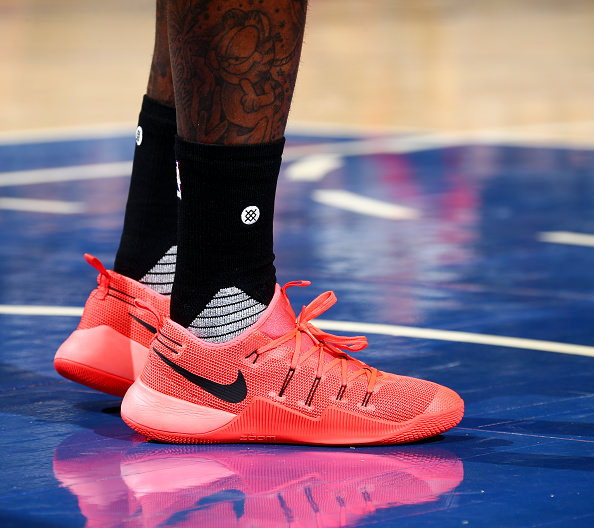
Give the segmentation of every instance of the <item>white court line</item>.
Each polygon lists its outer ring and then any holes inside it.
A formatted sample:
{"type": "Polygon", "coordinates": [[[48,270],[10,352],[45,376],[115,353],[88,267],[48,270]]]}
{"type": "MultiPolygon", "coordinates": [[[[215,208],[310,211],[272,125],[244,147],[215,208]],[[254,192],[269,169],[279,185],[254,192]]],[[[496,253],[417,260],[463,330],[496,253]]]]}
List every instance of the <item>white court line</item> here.
{"type": "Polygon", "coordinates": [[[594,247],[594,235],[563,231],[554,231],[550,232],[543,232],[539,233],[538,238],[539,240],[544,242],[591,247],[594,247]]]}
{"type": "MultiPolygon", "coordinates": [[[[342,163],[338,157],[364,155],[376,153],[405,153],[453,145],[457,144],[449,140],[445,143],[432,140],[401,138],[392,137],[353,141],[320,143],[309,145],[286,147],[283,156],[283,161],[300,161],[307,157],[317,157],[334,158],[334,164],[342,163]]],[[[16,186],[66,181],[75,181],[129,176],[131,172],[132,161],[50,168],[0,173],[0,187],[7,186],[16,186]]],[[[327,170],[329,162],[325,161],[327,170]]]]}
{"type": "MultiPolygon", "coordinates": [[[[594,128],[594,122],[559,123],[480,130],[425,133],[404,136],[398,135],[387,136],[350,141],[329,142],[304,145],[286,146],[282,160],[287,161],[301,160],[305,157],[315,155],[341,157],[369,155],[385,153],[400,154],[465,145],[479,145],[500,144],[534,146],[551,145],[551,139],[542,139],[541,135],[549,131],[570,130],[574,127],[594,128]]],[[[118,162],[92,165],[0,173],[0,186],[17,185],[63,181],[70,181],[100,178],[129,176],[131,169],[131,162],[118,162]]],[[[562,148],[593,148],[590,144],[564,144],[562,148]]],[[[102,132],[100,128],[93,136],[89,130],[89,137],[109,136],[109,127],[102,132]]],[[[10,140],[6,139],[3,144],[10,144],[10,140]]]]}
{"type": "MultiPolygon", "coordinates": [[[[357,136],[373,134],[408,135],[414,133],[418,137],[427,136],[455,136],[471,142],[488,140],[507,141],[544,141],[550,144],[550,139],[546,135],[572,133],[594,130],[594,121],[552,122],[481,129],[438,131],[424,130],[417,128],[374,125],[359,125],[331,123],[290,121],[286,133],[305,134],[315,136],[357,136]]],[[[0,146],[41,142],[57,142],[81,139],[94,139],[116,137],[130,137],[132,142],[136,123],[130,122],[120,122],[89,125],[81,125],[0,132],[0,146]]],[[[592,147],[591,142],[583,148],[592,147]]]]}
{"type": "MultiPolygon", "coordinates": [[[[487,345],[533,350],[594,357],[594,347],[547,341],[472,333],[395,325],[315,319],[315,324],[324,330],[349,332],[365,334],[378,334],[399,337],[406,337],[487,345]]],[[[83,312],[83,307],[61,306],[7,305],[0,305],[0,314],[9,315],[54,316],[80,317],[83,312]]]]}
{"type": "Polygon", "coordinates": [[[415,209],[377,200],[339,189],[334,190],[326,189],[314,191],[312,198],[316,201],[323,204],[361,214],[396,220],[408,220],[418,218],[421,214],[415,209]]]}
{"type": "MultiPolygon", "coordinates": [[[[339,156],[354,156],[378,153],[404,153],[446,146],[450,144],[430,142],[401,138],[379,138],[367,140],[323,143],[310,145],[287,147],[282,158],[286,161],[300,161],[310,156],[319,160],[322,156],[327,160],[332,157],[336,166],[340,163],[339,156]]],[[[131,172],[132,162],[115,162],[90,165],[83,165],[0,173],[0,187],[7,186],[15,186],[66,181],[74,181],[129,176],[131,172]]],[[[325,170],[329,170],[327,161],[325,161],[325,170]]]]}
{"type": "Polygon", "coordinates": [[[287,178],[294,181],[319,181],[332,171],[341,167],[345,164],[340,157],[330,154],[320,154],[316,155],[306,156],[299,160],[297,160],[290,164],[285,171],[287,178]]]}
{"type": "MultiPolygon", "coordinates": [[[[86,125],[17,130],[0,132],[0,146],[39,143],[50,143],[77,140],[128,137],[133,141],[137,124],[129,122],[86,125]]],[[[316,137],[359,137],[363,135],[378,134],[397,134],[424,133],[427,131],[417,128],[408,128],[392,126],[360,125],[349,125],[333,123],[307,122],[298,122],[292,121],[287,125],[286,135],[306,135],[316,137]]]]}
{"type": "MultiPolygon", "coordinates": [[[[0,187],[7,186],[16,186],[66,181],[75,181],[129,176],[131,172],[132,161],[94,164],[8,172],[0,173],[0,187]]],[[[285,161],[299,161],[308,156],[323,156],[327,160],[332,156],[335,160],[335,164],[341,163],[337,156],[358,155],[367,153],[392,151],[407,152],[415,149],[434,148],[433,144],[422,147],[416,143],[404,142],[401,137],[396,142],[393,137],[391,141],[381,140],[371,140],[323,143],[313,145],[286,147],[283,157],[285,161]],[[345,143],[351,145],[351,149],[345,148],[345,143]]],[[[327,170],[329,161],[325,161],[327,170]]]]}
{"type": "Polygon", "coordinates": [[[424,328],[382,324],[324,320],[316,319],[315,324],[323,330],[352,332],[366,334],[380,334],[385,335],[467,343],[533,350],[594,357],[594,347],[590,346],[578,345],[548,341],[500,336],[424,328]]]}
{"type": "Polygon", "coordinates": [[[54,200],[32,199],[0,197],[0,209],[18,211],[22,211],[42,213],[61,214],[77,214],[82,213],[85,209],[84,204],[79,202],[71,202],[54,200]]]}
{"type": "Polygon", "coordinates": [[[9,315],[45,316],[75,316],[80,317],[83,312],[83,308],[79,307],[60,306],[24,305],[0,305],[0,314],[9,315]]]}
{"type": "Polygon", "coordinates": [[[129,176],[131,172],[132,161],[121,162],[94,164],[73,166],[21,171],[16,171],[0,173],[0,187],[25,185],[66,181],[75,181],[102,178],[107,178],[129,176]]]}

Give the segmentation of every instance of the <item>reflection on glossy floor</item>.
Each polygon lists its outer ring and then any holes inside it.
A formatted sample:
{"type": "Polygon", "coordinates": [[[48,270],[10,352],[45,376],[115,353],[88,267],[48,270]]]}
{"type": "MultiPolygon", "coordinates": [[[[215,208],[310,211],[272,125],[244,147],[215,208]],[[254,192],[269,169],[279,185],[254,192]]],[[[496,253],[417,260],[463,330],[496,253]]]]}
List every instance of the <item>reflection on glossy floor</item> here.
{"type": "Polygon", "coordinates": [[[289,140],[279,187],[276,232],[279,280],[312,279],[312,287],[295,292],[296,307],[325,290],[335,290],[340,300],[320,326],[334,332],[368,333],[371,346],[358,356],[381,369],[429,379],[455,388],[466,401],[466,415],[459,427],[426,443],[388,448],[331,449],[260,445],[178,447],[145,442],[120,420],[118,400],[59,378],[51,366],[55,349],[77,324],[76,316],[94,282],[94,272],[81,257],[85,250],[110,263],[116,248],[122,220],[134,136],[112,134],[107,137],[0,145],[0,330],[3,340],[0,379],[0,466],[0,525],[7,526],[167,527],[172,526],[310,527],[395,526],[593,526],[594,456],[594,339],[591,322],[594,300],[593,245],[594,223],[594,151],[498,146],[494,144],[438,146],[405,136],[333,137],[294,135],[289,140]]]}
{"type": "Polygon", "coordinates": [[[352,526],[372,517],[377,510],[404,507],[409,514],[443,508],[443,499],[463,480],[463,463],[448,451],[413,447],[406,449],[351,450],[281,447],[216,446],[211,447],[175,446],[165,448],[146,443],[133,447],[126,452],[116,451],[108,458],[97,453],[87,453],[85,447],[95,440],[87,431],[66,440],[56,451],[54,458],[54,472],[57,479],[77,497],[81,513],[93,524],[100,526],[120,525],[123,516],[130,516],[126,526],[153,527],[159,526],[258,527],[296,526],[352,526]]]}

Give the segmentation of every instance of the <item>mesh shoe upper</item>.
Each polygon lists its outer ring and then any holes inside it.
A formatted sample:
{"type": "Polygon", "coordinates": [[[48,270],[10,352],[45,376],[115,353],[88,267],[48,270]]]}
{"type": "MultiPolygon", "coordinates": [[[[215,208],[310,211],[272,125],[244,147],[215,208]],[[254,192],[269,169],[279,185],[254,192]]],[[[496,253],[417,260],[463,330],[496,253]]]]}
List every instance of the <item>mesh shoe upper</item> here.
{"type": "Polygon", "coordinates": [[[83,330],[103,325],[109,326],[121,334],[147,347],[153,338],[156,330],[151,322],[147,320],[146,311],[139,308],[135,305],[135,300],[139,300],[151,306],[164,316],[169,314],[169,298],[138,282],[111,270],[106,270],[100,262],[94,257],[86,256],[87,260],[100,272],[97,278],[98,287],[92,291],[87,301],[77,330],[83,330]]]}
{"type": "Polygon", "coordinates": [[[364,337],[340,337],[324,333],[308,322],[334,304],[336,299],[330,291],[320,296],[303,309],[299,317],[295,317],[286,293],[287,286],[307,285],[303,283],[291,283],[282,289],[278,285],[273,301],[255,325],[230,342],[220,345],[208,343],[200,340],[168,318],[163,319],[140,378],[147,386],[163,394],[193,403],[238,414],[257,397],[271,400],[312,418],[320,417],[330,406],[368,418],[394,422],[407,421],[425,412],[440,392],[449,391],[459,399],[452,391],[432,382],[381,372],[348,355],[345,351],[359,351],[367,345],[364,337]],[[240,376],[244,378],[247,391],[244,398],[219,398],[203,388],[204,384],[190,382],[180,371],[223,385],[234,387],[240,376]]]}

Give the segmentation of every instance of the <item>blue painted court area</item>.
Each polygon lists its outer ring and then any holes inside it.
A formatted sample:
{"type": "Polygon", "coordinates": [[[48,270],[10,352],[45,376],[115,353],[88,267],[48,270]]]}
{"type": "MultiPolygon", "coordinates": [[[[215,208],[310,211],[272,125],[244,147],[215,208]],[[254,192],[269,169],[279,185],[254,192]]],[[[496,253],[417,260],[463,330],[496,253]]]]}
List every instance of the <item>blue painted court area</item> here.
{"type": "Polygon", "coordinates": [[[594,151],[489,145],[433,148],[401,138],[411,149],[398,148],[400,138],[290,136],[277,197],[276,247],[279,281],[310,279],[313,286],[291,292],[294,306],[303,305],[324,290],[334,290],[340,301],[319,324],[324,329],[368,334],[370,346],[357,356],[383,370],[429,379],[454,388],[466,401],[466,414],[459,427],[439,437],[416,445],[347,449],[264,445],[176,446],[145,442],[119,418],[119,400],[64,380],[52,369],[54,351],[78,323],[77,312],[95,283],[95,272],[81,257],[87,251],[111,265],[119,240],[134,142],[132,135],[0,145],[0,328],[3,342],[0,363],[0,526],[172,527],[531,526],[594,526],[594,178],[594,151]]]}

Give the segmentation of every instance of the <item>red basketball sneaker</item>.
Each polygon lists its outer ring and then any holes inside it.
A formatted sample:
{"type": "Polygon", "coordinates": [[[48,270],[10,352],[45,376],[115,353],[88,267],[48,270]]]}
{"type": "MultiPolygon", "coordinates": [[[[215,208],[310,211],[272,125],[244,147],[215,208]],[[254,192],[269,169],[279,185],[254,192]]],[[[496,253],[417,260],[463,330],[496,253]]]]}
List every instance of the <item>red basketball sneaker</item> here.
{"type": "Polygon", "coordinates": [[[202,341],[180,325],[152,310],[159,321],[159,328],[142,373],[125,395],[121,409],[122,417],[133,429],[150,439],[186,443],[253,442],[340,445],[368,445],[410,442],[437,435],[457,425],[463,416],[463,400],[452,390],[432,382],[381,372],[346,354],[343,350],[358,351],[368,345],[365,337],[340,337],[323,332],[309,322],[337,302],[333,292],[325,292],[303,309],[296,319],[285,290],[291,286],[306,286],[310,282],[294,282],[277,289],[271,304],[253,326],[227,343],[215,344],[202,341]]]}
{"type": "Polygon", "coordinates": [[[92,291],[85,305],[82,317],[78,327],[59,348],[54,359],[55,370],[64,377],[100,391],[117,396],[122,396],[141,372],[148,354],[148,347],[157,329],[146,320],[147,311],[137,307],[134,301],[139,300],[150,305],[162,316],[169,315],[169,298],[136,281],[112,271],[107,271],[99,260],[91,255],[85,254],[85,260],[99,271],[98,287],[92,291]]]}

